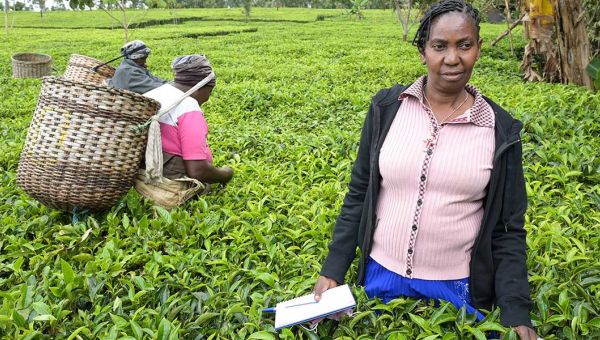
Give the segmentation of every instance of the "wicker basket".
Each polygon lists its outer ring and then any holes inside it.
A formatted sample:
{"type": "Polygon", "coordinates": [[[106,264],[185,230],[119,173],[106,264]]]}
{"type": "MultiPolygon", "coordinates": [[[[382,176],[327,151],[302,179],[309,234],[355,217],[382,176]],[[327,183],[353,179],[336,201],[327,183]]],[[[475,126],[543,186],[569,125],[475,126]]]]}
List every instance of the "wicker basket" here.
{"type": "Polygon", "coordinates": [[[114,205],[131,187],[140,165],[147,138],[147,131],[133,131],[133,127],[145,122],[158,111],[160,104],[152,99],[130,92],[82,82],[77,82],[55,77],[44,77],[39,99],[20,158],[17,174],[17,183],[27,193],[49,207],[69,211],[75,208],[97,211],[106,209],[114,205]]]}
{"type": "Polygon", "coordinates": [[[52,69],[51,65],[52,63],[52,59],[49,55],[36,53],[17,53],[12,56],[13,78],[39,78],[51,75],[52,69]]]}
{"type": "Polygon", "coordinates": [[[70,58],[63,77],[66,79],[75,81],[88,82],[94,84],[105,85],[106,79],[114,77],[115,70],[112,66],[104,65],[95,72],[91,70],[94,67],[103,64],[103,62],[97,59],[77,54],[72,54],[70,58]]]}

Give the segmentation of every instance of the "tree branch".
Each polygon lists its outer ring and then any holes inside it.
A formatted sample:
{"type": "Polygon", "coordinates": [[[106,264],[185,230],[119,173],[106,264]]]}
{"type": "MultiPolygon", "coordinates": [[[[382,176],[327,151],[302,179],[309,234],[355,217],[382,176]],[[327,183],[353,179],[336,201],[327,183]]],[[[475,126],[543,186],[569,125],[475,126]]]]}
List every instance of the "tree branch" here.
{"type": "Polygon", "coordinates": [[[512,24],[510,26],[506,31],[501,34],[495,39],[491,42],[491,46],[493,46],[509,34],[518,24],[522,22],[523,17],[517,20],[512,24]]]}
{"type": "Polygon", "coordinates": [[[114,16],[108,11],[104,8],[101,8],[105,13],[109,15],[112,19],[120,23],[122,27],[122,25],[123,25],[121,21],[114,16]]]}

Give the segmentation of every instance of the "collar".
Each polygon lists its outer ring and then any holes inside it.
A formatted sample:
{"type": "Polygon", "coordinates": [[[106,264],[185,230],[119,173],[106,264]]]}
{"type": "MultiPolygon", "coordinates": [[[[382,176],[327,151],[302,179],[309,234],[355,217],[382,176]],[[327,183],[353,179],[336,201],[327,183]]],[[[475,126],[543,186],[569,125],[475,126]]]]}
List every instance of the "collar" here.
{"type": "MultiPolygon", "coordinates": [[[[480,91],[472,85],[468,84],[464,87],[475,99],[473,106],[460,115],[447,123],[471,123],[483,127],[493,128],[495,119],[493,110],[489,104],[484,99],[480,91]]],[[[398,100],[402,100],[409,96],[416,98],[421,104],[425,106],[424,101],[424,87],[427,81],[427,76],[422,76],[398,96],[398,100]]]]}
{"type": "Polygon", "coordinates": [[[130,59],[124,59],[123,62],[128,65],[134,67],[139,68],[143,70],[145,70],[147,69],[139,65],[134,61],[130,59]]]}

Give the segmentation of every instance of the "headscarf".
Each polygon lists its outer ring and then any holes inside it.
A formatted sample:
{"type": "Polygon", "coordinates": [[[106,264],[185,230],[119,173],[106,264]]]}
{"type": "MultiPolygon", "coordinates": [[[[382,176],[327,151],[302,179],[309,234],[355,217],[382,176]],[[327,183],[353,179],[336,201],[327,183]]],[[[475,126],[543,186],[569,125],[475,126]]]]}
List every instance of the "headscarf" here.
{"type": "Polygon", "coordinates": [[[139,40],[135,40],[125,44],[120,51],[122,56],[123,56],[127,59],[131,59],[133,60],[145,58],[150,54],[151,50],[147,47],[143,41],[139,40]]]}
{"type": "MultiPolygon", "coordinates": [[[[184,85],[193,86],[208,76],[212,71],[211,64],[205,56],[200,54],[196,54],[192,55],[188,55],[175,58],[172,63],[171,68],[175,74],[174,81],[184,85]]],[[[210,86],[216,86],[216,78],[214,78],[205,85],[210,86]]]]}

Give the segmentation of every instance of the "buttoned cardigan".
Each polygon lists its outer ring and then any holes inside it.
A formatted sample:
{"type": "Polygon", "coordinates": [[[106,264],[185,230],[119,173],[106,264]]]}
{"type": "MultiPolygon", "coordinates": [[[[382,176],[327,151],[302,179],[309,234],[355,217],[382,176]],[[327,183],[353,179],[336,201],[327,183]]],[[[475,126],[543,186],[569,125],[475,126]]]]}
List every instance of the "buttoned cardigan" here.
{"type": "MultiPolygon", "coordinates": [[[[522,147],[519,136],[522,124],[494,102],[484,97],[495,112],[495,149],[492,170],[484,204],[484,216],[471,254],[469,282],[472,304],[477,308],[490,309],[494,306],[501,307],[501,323],[506,326],[531,325],[529,313],[532,307],[527,276],[524,216],[527,206],[527,199],[522,164],[522,147]]],[[[378,167],[379,152],[400,105],[399,96],[405,88],[398,84],[390,88],[381,90],[373,97],[363,125],[357,157],[353,166],[349,188],[334,227],[332,240],[320,274],[342,283],[348,269],[355,258],[357,247],[362,251],[358,266],[358,283],[362,285],[366,260],[370,252],[376,219],[375,212],[381,178],[378,167]]]]}
{"type": "Polygon", "coordinates": [[[380,189],[375,213],[377,217],[370,257],[389,270],[405,277],[429,280],[452,280],[468,278],[471,250],[483,217],[483,201],[490,178],[494,149],[494,111],[476,88],[469,84],[464,87],[474,98],[474,104],[463,113],[441,125],[429,107],[423,91],[426,84],[426,76],[422,76],[400,95],[402,102],[379,153],[380,189]]]}

